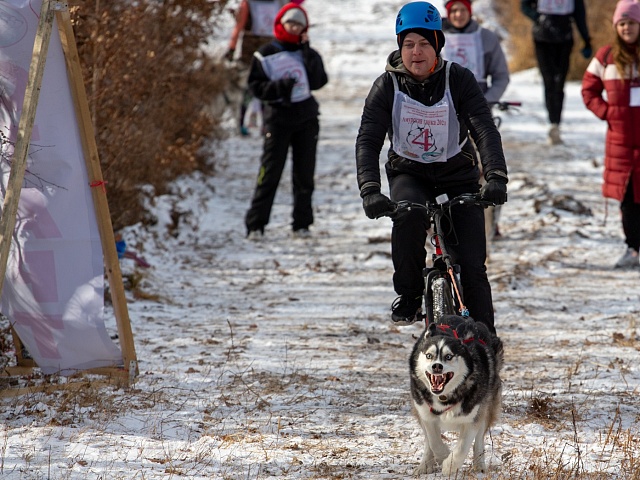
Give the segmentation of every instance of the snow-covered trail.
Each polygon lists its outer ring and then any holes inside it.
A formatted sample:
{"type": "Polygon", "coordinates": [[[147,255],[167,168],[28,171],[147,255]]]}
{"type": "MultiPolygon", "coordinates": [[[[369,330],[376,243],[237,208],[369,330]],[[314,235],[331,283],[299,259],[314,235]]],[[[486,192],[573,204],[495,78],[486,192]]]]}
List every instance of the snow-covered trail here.
{"type": "MultiPolygon", "coordinates": [[[[38,395],[6,403],[0,433],[0,473],[7,479],[181,478],[198,479],[408,479],[421,457],[422,434],[409,409],[408,356],[421,326],[394,328],[388,318],[392,299],[389,219],[368,220],[363,213],[355,182],[354,144],[364,97],[395,43],[388,24],[401,3],[378,0],[346,0],[342,2],[306,2],[314,26],[312,42],[326,60],[331,83],[317,94],[322,112],[314,204],[316,217],[311,240],[292,239],[289,232],[291,195],[289,169],[285,170],[265,239],[261,242],[246,241],[243,218],[251,197],[261,149],[261,139],[231,137],[216,146],[216,157],[226,159],[214,177],[195,176],[177,183],[175,194],[157,199],[158,226],[145,232],[134,228],[127,232],[127,243],[146,257],[153,268],[138,271],[125,262],[122,268],[145,295],[128,300],[141,374],[130,391],[104,389],[75,395],[38,395]],[[168,232],[172,214],[181,221],[168,232]]],[[[609,478],[638,478],[630,461],[639,458],[638,354],[639,272],[614,271],[610,267],[623,249],[616,204],[610,203],[606,227],[600,185],[604,125],[582,107],[578,84],[568,84],[563,135],[567,145],[548,148],[539,79],[535,70],[514,75],[505,99],[523,101],[520,111],[504,117],[502,132],[510,172],[509,201],[501,216],[502,239],[493,246],[488,270],[493,288],[497,330],[506,347],[504,416],[492,430],[488,445],[492,468],[486,478],[564,478],[577,471],[609,478]],[[592,210],[592,216],[577,211],[580,204],[592,210]]]]}

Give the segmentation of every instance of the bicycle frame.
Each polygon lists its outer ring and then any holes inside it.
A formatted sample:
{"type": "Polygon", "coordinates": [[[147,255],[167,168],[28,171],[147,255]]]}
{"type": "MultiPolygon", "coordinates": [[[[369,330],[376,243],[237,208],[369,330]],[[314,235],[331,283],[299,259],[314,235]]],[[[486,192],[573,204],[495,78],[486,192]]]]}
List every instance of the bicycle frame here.
{"type": "Polygon", "coordinates": [[[425,324],[434,323],[441,323],[443,315],[457,314],[465,317],[469,317],[469,312],[464,303],[462,286],[460,280],[460,266],[453,263],[452,259],[447,251],[441,224],[441,220],[445,214],[444,204],[440,204],[441,208],[432,208],[431,218],[434,230],[430,240],[436,249],[432,256],[433,267],[425,267],[423,274],[425,285],[424,295],[425,301],[425,324]]]}
{"type": "Polygon", "coordinates": [[[459,315],[465,317],[469,317],[469,312],[464,303],[463,292],[460,277],[460,266],[453,263],[452,259],[446,248],[441,222],[446,213],[452,206],[461,205],[480,205],[485,207],[494,205],[493,203],[482,200],[475,194],[463,194],[451,200],[445,199],[439,203],[425,205],[408,202],[397,202],[393,215],[397,215],[415,208],[424,211],[433,226],[434,230],[430,237],[435,250],[432,256],[433,266],[424,268],[423,272],[425,287],[424,293],[425,313],[424,318],[426,326],[430,323],[441,323],[443,316],[448,315],[459,315]]]}

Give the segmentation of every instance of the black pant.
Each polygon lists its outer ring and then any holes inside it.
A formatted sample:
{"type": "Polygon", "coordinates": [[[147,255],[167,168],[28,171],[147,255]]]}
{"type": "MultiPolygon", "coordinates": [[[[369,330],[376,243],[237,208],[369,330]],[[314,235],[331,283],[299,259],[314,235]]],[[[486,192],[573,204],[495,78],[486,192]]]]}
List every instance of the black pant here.
{"type": "MultiPolygon", "coordinates": [[[[495,332],[491,289],[486,272],[486,244],[483,207],[477,206],[459,206],[451,209],[451,217],[453,227],[447,219],[443,219],[442,226],[445,233],[445,244],[455,263],[461,266],[461,280],[466,305],[474,319],[483,323],[495,332]]],[[[395,271],[393,276],[394,290],[401,295],[420,296],[424,289],[423,269],[426,264],[426,252],[425,245],[428,226],[422,213],[417,210],[413,210],[394,222],[392,232],[392,258],[395,271]]],[[[414,176],[406,174],[400,174],[389,178],[391,199],[395,201],[406,200],[417,203],[424,203],[435,200],[436,196],[445,193],[451,198],[463,193],[476,193],[480,186],[475,184],[439,189],[432,187],[414,176]]]]}
{"type": "Polygon", "coordinates": [[[625,195],[620,207],[622,216],[622,224],[626,242],[628,246],[636,251],[640,250],[640,203],[635,203],[634,198],[634,189],[632,179],[630,178],[625,195]]]}
{"type": "Polygon", "coordinates": [[[313,222],[312,195],[314,188],[314,178],[316,159],[316,151],[319,129],[319,120],[315,118],[299,125],[283,125],[266,124],[261,164],[256,187],[250,208],[245,217],[246,226],[248,231],[261,230],[268,224],[273,203],[290,147],[292,151],[292,182],[293,198],[292,227],[294,231],[304,228],[308,228],[313,222]]]}
{"type": "Polygon", "coordinates": [[[543,80],[544,86],[545,103],[548,114],[549,122],[553,124],[560,124],[564,98],[564,88],[570,64],[570,57],[573,46],[573,41],[560,43],[539,42],[535,41],[535,50],[539,69],[543,80]]]}

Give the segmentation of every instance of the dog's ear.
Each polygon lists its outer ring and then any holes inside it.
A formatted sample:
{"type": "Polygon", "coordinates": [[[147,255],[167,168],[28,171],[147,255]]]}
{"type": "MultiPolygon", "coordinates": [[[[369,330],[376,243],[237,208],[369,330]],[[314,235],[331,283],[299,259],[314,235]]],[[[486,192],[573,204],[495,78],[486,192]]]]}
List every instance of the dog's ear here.
{"type": "Polygon", "coordinates": [[[466,319],[460,323],[456,329],[457,337],[463,342],[469,339],[476,337],[478,332],[476,322],[471,319],[466,319]]]}
{"type": "Polygon", "coordinates": [[[433,336],[437,335],[437,324],[433,323],[431,323],[427,326],[425,334],[429,336],[433,336]]]}

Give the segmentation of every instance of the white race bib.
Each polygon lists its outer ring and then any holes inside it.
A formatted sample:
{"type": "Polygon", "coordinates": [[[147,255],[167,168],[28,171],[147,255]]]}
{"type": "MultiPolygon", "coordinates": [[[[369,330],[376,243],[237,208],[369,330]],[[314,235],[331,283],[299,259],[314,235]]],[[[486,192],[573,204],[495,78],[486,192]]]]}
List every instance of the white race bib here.
{"type": "Polygon", "coordinates": [[[295,103],[303,101],[311,97],[311,95],[307,73],[302,58],[302,53],[300,50],[292,52],[285,51],[264,57],[259,57],[262,63],[263,69],[271,81],[286,78],[292,78],[296,80],[291,96],[291,102],[295,103]]]}
{"type": "Polygon", "coordinates": [[[449,131],[449,107],[446,97],[440,102],[432,107],[428,107],[412,99],[405,94],[399,91],[395,93],[393,123],[393,146],[396,153],[406,158],[423,163],[446,162],[449,131]]]}
{"type": "Polygon", "coordinates": [[[446,41],[442,55],[445,59],[459,64],[471,70],[478,81],[485,81],[484,57],[483,46],[480,28],[475,32],[471,33],[451,34],[447,34],[446,41]]]}
{"type": "Polygon", "coordinates": [[[273,31],[275,19],[280,8],[278,0],[269,1],[249,0],[249,4],[251,17],[251,33],[258,36],[264,36],[269,37],[273,36],[273,31]]]}
{"type": "Polygon", "coordinates": [[[391,74],[394,85],[394,98],[392,114],[393,150],[402,157],[422,163],[446,162],[450,158],[458,154],[466,141],[459,145],[460,126],[452,99],[449,87],[449,74],[452,63],[447,61],[446,69],[445,90],[443,98],[433,106],[427,106],[413,99],[408,95],[400,91],[395,74],[391,74]]]}
{"type": "Polygon", "coordinates": [[[575,8],[574,0],[538,0],[537,11],[542,14],[563,15],[567,15],[573,13],[575,8]]]}
{"type": "Polygon", "coordinates": [[[636,107],[640,106],[640,86],[632,86],[630,90],[630,106],[632,107],[636,107]]]}

